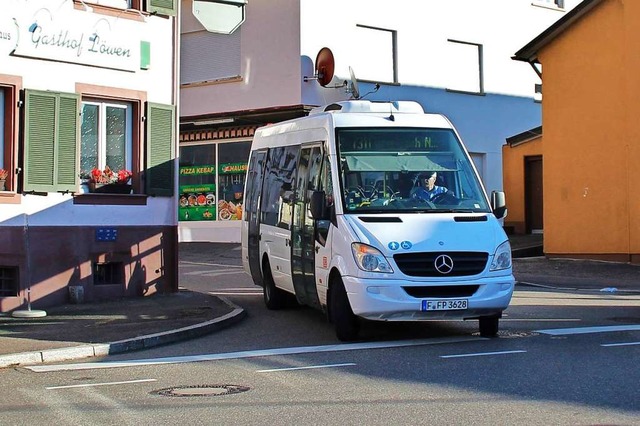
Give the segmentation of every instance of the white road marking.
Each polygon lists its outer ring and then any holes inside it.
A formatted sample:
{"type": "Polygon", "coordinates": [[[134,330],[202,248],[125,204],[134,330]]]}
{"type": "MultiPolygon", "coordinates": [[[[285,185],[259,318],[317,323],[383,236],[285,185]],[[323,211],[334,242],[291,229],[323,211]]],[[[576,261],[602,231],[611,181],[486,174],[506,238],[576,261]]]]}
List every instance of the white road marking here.
{"type": "Polygon", "coordinates": [[[262,296],[264,292],[260,291],[256,291],[252,290],[252,291],[233,292],[223,291],[212,291],[208,292],[208,294],[220,296],[262,296]]]}
{"type": "Polygon", "coordinates": [[[220,264],[213,263],[197,262],[181,261],[180,260],[179,265],[190,266],[212,266],[221,267],[236,268],[240,269],[244,267],[242,265],[220,264]]]}
{"type": "Polygon", "coordinates": [[[311,346],[245,351],[227,353],[146,359],[126,361],[100,362],[70,364],[25,366],[25,368],[35,372],[73,371],[82,370],[146,366],[196,362],[238,359],[299,354],[348,351],[355,350],[379,349],[444,344],[487,340],[485,338],[472,336],[432,339],[423,339],[403,341],[372,342],[316,346],[311,346]]]}
{"type": "Polygon", "coordinates": [[[90,387],[105,386],[113,385],[130,384],[137,383],[154,382],[158,379],[138,379],[140,380],[124,381],[115,382],[97,383],[92,383],[72,385],[58,386],[47,387],[44,389],[49,390],[63,389],[76,388],[90,387]]]}
{"type": "Polygon", "coordinates": [[[288,371],[301,370],[312,369],[329,368],[338,367],[351,366],[355,366],[355,363],[343,363],[341,364],[319,365],[299,367],[295,367],[275,369],[259,370],[256,372],[260,373],[275,372],[288,371]]]}
{"type": "Polygon", "coordinates": [[[576,328],[556,329],[536,330],[536,332],[556,336],[562,335],[583,334],[598,333],[607,332],[630,331],[636,331],[640,330],[640,325],[624,325],[620,326],[607,326],[585,327],[576,328]]]}
{"type": "Polygon", "coordinates": [[[508,321],[513,322],[580,322],[583,320],[579,318],[506,318],[504,317],[500,319],[500,322],[508,321]]]}
{"type": "Polygon", "coordinates": [[[625,342],[623,343],[615,343],[605,344],[601,344],[602,347],[610,347],[627,346],[640,345],[640,342],[625,342]]]}
{"type": "Polygon", "coordinates": [[[213,277],[228,275],[247,275],[242,271],[229,271],[215,270],[217,271],[211,270],[196,270],[198,271],[186,272],[182,273],[182,275],[194,276],[213,277]]]}
{"type": "Polygon", "coordinates": [[[486,356],[499,355],[508,354],[521,353],[525,353],[528,351],[522,350],[516,350],[512,351],[504,351],[494,352],[478,353],[464,354],[452,355],[448,355],[440,356],[440,358],[456,358],[467,357],[486,356]]]}

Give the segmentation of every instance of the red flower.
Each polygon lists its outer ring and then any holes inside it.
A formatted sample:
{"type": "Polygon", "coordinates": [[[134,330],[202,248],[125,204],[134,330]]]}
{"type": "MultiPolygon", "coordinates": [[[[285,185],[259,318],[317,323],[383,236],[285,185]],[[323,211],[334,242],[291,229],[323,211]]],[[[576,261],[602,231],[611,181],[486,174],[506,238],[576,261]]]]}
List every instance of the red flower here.
{"type": "Polygon", "coordinates": [[[96,183],[109,184],[114,183],[123,184],[127,184],[132,176],[132,172],[125,170],[121,170],[116,173],[108,166],[103,170],[95,168],[91,171],[91,181],[96,183]]]}
{"type": "Polygon", "coordinates": [[[132,172],[123,169],[123,170],[118,171],[117,175],[117,179],[119,183],[123,183],[126,184],[132,176],[132,172]]]}

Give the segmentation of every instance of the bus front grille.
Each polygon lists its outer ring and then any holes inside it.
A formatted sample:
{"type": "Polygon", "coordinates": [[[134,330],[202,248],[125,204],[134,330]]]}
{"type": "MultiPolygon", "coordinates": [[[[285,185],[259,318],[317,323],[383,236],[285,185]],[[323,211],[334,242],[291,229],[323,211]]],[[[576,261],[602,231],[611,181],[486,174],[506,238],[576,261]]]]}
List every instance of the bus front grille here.
{"type": "Polygon", "coordinates": [[[395,254],[393,257],[400,270],[406,275],[420,277],[454,277],[476,275],[480,273],[485,269],[489,255],[485,252],[423,252],[421,253],[407,253],[395,254]]]}

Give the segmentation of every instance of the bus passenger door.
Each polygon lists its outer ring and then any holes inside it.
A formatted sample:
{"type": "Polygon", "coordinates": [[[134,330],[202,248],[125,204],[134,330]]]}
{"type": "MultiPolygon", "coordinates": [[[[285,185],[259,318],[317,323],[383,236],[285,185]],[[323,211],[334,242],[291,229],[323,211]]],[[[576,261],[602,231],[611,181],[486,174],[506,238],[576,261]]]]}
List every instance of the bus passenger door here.
{"type": "Polygon", "coordinates": [[[247,255],[250,271],[253,281],[257,285],[263,285],[260,260],[260,195],[262,186],[265,163],[266,151],[255,151],[251,157],[249,167],[249,172],[246,185],[246,198],[244,214],[248,225],[246,246],[248,251],[247,255]]]}
{"type": "Polygon", "coordinates": [[[309,211],[310,194],[314,191],[319,189],[320,174],[322,163],[322,150],[320,145],[306,146],[301,149],[295,188],[296,195],[295,200],[294,215],[291,232],[291,260],[293,284],[298,302],[315,307],[320,307],[315,277],[315,223],[309,211]]]}

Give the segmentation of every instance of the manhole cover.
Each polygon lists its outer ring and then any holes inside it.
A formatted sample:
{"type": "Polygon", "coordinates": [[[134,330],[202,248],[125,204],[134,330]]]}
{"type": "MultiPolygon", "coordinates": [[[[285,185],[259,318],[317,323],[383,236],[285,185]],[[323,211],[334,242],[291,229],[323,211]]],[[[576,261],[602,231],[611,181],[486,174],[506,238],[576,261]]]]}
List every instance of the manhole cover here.
{"type": "Polygon", "coordinates": [[[149,393],[164,396],[183,397],[206,396],[216,396],[234,394],[248,391],[250,388],[245,386],[226,384],[217,384],[215,385],[204,385],[182,386],[171,387],[153,391],[149,393]]]}

